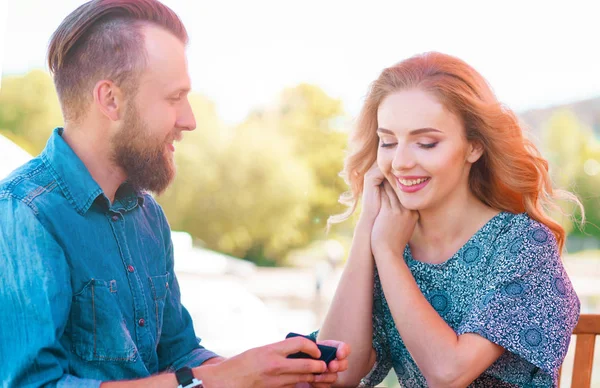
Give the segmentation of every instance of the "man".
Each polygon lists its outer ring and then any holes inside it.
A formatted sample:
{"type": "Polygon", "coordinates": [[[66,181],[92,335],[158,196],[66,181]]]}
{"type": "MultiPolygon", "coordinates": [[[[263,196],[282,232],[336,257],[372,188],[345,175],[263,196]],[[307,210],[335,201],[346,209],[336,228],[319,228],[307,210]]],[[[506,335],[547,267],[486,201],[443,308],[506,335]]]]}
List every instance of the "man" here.
{"type": "Polygon", "coordinates": [[[322,361],[307,359],[289,359],[285,356],[301,351],[318,358],[320,351],[314,343],[301,337],[250,350],[227,360],[198,345],[190,316],[180,302],[180,291],[173,267],[173,250],[168,223],[160,207],[145,190],[161,193],[174,178],[174,143],[197,126],[186,96],[190,88],[185,52],[187,33],[177,15],[156,0],[94,0],[79,7],[64,20],[51,39],[48,55],[66,126],[55,130],[43,152],[0,183],[0,266],[4,271],[0,280],[0,376],[5,387],[190,387],[194,386],[217,387],[268,387],[291,386],[301,381],[328,387],[347,366],[348,346],[337,341],[329,344],[338,347],[337,360],[327,365],[322,361]]]}

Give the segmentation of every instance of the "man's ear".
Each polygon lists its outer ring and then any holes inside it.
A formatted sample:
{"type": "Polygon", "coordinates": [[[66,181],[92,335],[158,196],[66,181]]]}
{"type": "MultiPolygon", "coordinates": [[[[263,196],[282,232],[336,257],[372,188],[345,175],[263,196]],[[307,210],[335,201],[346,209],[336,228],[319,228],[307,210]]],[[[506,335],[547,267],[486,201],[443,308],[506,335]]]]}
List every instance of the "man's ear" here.
{"type": "Polygon", "coordinates": [[[125,103],[123,94],[121,89],[110,80],[102,80],[97,82],[93,90],[94,104],[102,114],[103,114],[112,121],[116,121],[120,119],[124,111],[125,103]]]}
{"type": "Polygon", "coordinates": [[[471,141],[470,143],[469,141],[468,151],[466,160],[472,164],[476,162],[482,155],[484,151],[484,148],[482,143],[478,141],[471,141]]]}

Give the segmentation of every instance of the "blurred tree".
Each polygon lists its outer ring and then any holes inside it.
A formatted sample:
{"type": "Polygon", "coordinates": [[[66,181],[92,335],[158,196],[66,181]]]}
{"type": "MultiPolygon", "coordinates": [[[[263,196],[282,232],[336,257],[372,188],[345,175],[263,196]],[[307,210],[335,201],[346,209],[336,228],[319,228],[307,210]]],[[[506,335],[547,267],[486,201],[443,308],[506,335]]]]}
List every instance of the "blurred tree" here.
{"type": "Polygon", "coordinates": [[[12,76],[3,78],[0,93],[0,133],[9,138],[33,155],[37,155],[44,147],[52,131],[55,127],[64,125],[59,103],[52,80],[49,74],[40,70],[34,70],[22,76],[12,76]]]}
{"type": "MultiPolygon", "coordinates": [[[[291,249],[305,246],[314,240],[324,238],[326,221],[329,216],[345,209],[337,203],[338,196],[348,188],[338,175],[342,168],[347,135],[340,127],[344,116],[341,102],[330,97],[317,86],[303,84],[283,91],[274,106],[250,114],[242,125],[227,130],[219,123],[213,108],[208,106],[206,101],[198,100],[192,103],[198,122],[198,129],[187,136],[177,152],[180,172],[176,182],[162,200],[174,227],[186,230],[206,242],[209,247],[251,260],[260,264],[283,263],[286,255],[291,249]]],[[[343,234],[346,230],[335,228],[343,234]]]]}
{"type": "Polygon", "coordinates": [[[582,172],[582,168],[585,156],[585,152],[589,141],[593,139],[591,130],[585,127],[577,118],[574,113],[568,110],[559,110],[551,116],[546,127],[543,132],[543,141],[545,154],[551,166],[552,175],[556,185],[563,188],[571,187],[575,182],[577,175],[582,172]]]}
{"type": "MultiPolygon", "coordinates": [[[[544,155],[549,160],[551,174],[556,186],[573,192],[580,198],[586,213],[586,222],[581,230],[573,225],[572,221],[565,217],[555,214],[560,219],[568,232],[575,236],[584,235],[600,238],[600,203],[599,199],[600,187],[600,144],[593,134],[592,130],[581,123],[574,113],[566,109],[556,111],[549,120],[543,132],[543,141],[544,155]]],[[[561,205],[567,213],[574,213],[576,220],[581,218],[578,209],[565,202],[561,205]]]]}
{"type": "MultiPolygon", "coordinates": [[[[262,133],[268,134],[271,145],[281,149],[291,158],[295,160],[310,177],[311,184],[303,185],[298,204],[302,204],[306,214],[298,220],[295,244],[288,245],[288,249],[305,246],[312,241],[324,239],[326,235],[326,221],[329,216],[341,212],[346,209],[337,202],[340,194],[348,189],[339,174],[342,169],[347,137],[344,126],[346,117],[343,111],[341,101],[330,97],[321,89],[315,85],[301,84],[295,87],[285,89],[273,107],[253,112],[242,126],[256,135],[262,133]],[[276,145],[279,140],[285,145],[276,145]]],[[[332,230],[330,237],[351,235],[352,224],[346,223],[332,230]]],[[[255,247],[252,253],[260,256],[263,252],[260,247],[255,247]]],[[[279,166],[282,174],[289,174],[283,166],[279,166]]],[[[286,259],[277,258],[281,261],[286,259]]]]}
{"type": "Polygon", "coordinates": [[[264,125],[259,117],[251,117],[243,124],[227,131],[218,121],[213,105],[204,99],[194,96],[191,101],[198,123],[196,131],[186,134],[185,141],[178,145],[177,159],[179,172],[176,180],[169,190],[159,200],[164,206],[174,228],[185,230],[204,241],[208,247],[240,257],[245,257],[261,264],[275,264],[289,249],[305,242],[306,238],[300,224],[307,218],[308,205],[304,199],[313,186],[312,177],[305,165],[294,157],[291,151],[291,142],[271,127],[264,125]]]}
{"type": "MultiPolygon", "coordinates": [[[[295,155],[306,164],[313,175],[316,183],[312,190],[308,192],[309,212],[304,229],[308,231],[310,240],[324,238],[326,223],[329,216],[343,212],[346,207],[338,203],[338,199],[341,193],[349,189],[339,174],[342,170],[348,135],[347,130],[347,118],[344,113],[341,101],[330,97],[318,86],[306,84],[301,84],[293,88],[286,89],[282,94],[275,114],[276,124],[282,133],[293,139],[295,155]]],[[[344,234],[350,233],[351,224],[347,223],[337,227],[332,231],[344,234]]]]}

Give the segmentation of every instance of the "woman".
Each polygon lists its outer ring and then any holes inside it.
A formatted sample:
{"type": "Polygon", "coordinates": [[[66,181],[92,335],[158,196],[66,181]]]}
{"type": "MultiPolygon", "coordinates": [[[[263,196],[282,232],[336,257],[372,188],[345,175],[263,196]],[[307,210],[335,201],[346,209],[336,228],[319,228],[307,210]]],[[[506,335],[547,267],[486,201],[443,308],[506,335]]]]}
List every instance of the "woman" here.
{"type": "Polygon", "coordinates": [[[345,271],[318,338],[342,340],[352,346],[348,370],[339,376],[339,386],[356,386],[362,379],[362,385],[373,386],[381,381],[393,366],[402,387],[491,387],[554,386],[581,306],[559,258],[565,241],[565,230],[545,213],[555,198],[570,199],[580,205],[574,195],[552,189],[547,163],[524,135],[514,114],[499,103],[483,77],[460,59],[438,53],[426,53],[406,60],[384,71],[372,85],[351,140],[352,147],[343,170],[352,191],[342,198],[350,207],[348,212],[331,220],[335,222],[348,218],[362,195],[362,209],[345,271]]]}

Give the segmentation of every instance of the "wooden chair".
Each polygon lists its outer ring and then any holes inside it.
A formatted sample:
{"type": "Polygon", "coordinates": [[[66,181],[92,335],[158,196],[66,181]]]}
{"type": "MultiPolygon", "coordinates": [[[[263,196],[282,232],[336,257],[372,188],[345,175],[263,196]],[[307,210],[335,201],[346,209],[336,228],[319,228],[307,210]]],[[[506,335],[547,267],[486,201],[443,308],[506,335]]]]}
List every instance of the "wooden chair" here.
{"type": "MultiPolygon", "coordinates": [[[[576,335],[576,343],[574,365],[573,370],[571,387],[576,388],[589,388],[591,385],[594,351],[596,336],[600,335],[600,314],[582,314],[572,334],[576,335]]],[[[560,370],[559,372],[559,387],[560,385],[560,370]]]]}

